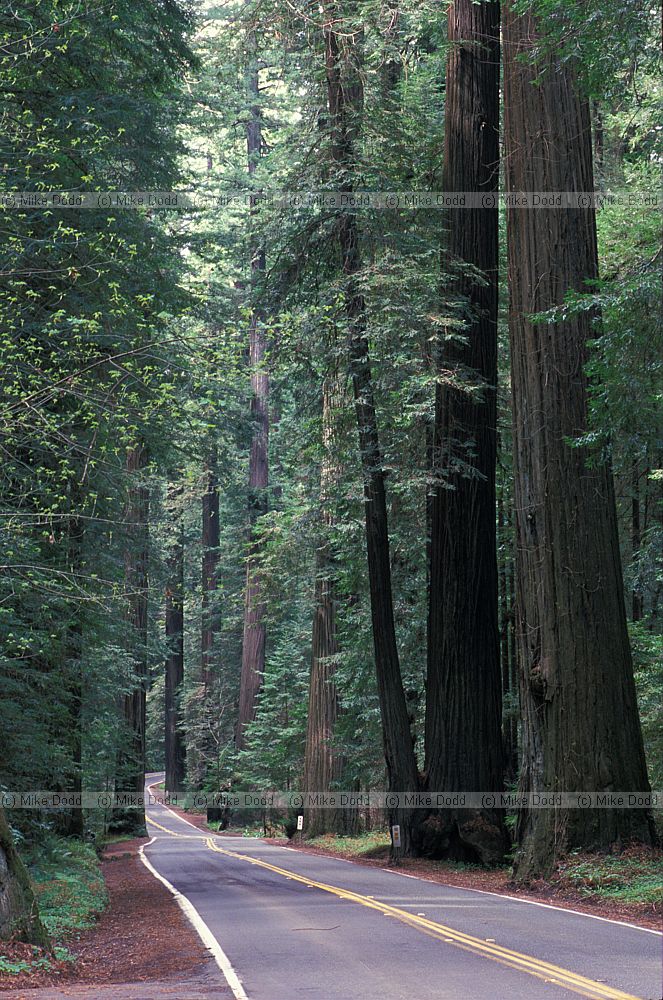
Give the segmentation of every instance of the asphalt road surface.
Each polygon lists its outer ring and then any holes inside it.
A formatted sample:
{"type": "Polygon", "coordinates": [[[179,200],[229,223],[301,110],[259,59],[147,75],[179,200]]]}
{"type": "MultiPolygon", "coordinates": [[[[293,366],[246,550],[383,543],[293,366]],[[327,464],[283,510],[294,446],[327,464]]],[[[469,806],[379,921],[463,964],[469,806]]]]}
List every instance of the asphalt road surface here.
{"type": "Polygon", "coordinates": [[[270,845],[261,840],[207,835],[160,804],[148,808],[148,829],[154,840],[143,850],[147,860],[185,899],[179,902],[198,926],[238,1000],[454,1000],[563,1000],[577,995],[595,1000],[661,1000],[661,934],[569,911],[435,883],[405,875],[270,845]]]}

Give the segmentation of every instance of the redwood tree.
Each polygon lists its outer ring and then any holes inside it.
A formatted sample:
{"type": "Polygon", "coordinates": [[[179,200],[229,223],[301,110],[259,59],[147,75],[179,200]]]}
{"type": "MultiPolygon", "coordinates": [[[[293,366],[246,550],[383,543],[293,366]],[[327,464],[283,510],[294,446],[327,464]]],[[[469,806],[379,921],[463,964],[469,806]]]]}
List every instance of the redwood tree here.
{"type": "Polygon", "coordinates": [[[11,829],[8,824],[4,809],[0,806],[0,940],[22,940],[51,950],[51,945],[46,931],[40,919],[38,907],[28,874],[15,848],[11,829]]]}
{"type": "MultiPolygon", "coordinates": [[[[146,446],[142,443],[138,443],[127,450],[126,471],[128,481],[126,511],[127,533],[124,555],[128,637],[128,657],[132,672],[128,687],[122,697],[125,740],[119,751],[117,791],[142,794],[144,790],[146,742],[146,695],[148,679],[148,589],[149,491],[143,480],[148,460],[146,446]]],[[[145,810],[120,807],[113,812],[111,827],[116,832],[145,833],[145,810]]]]}
{"type": "MultiPolygon", "coordinates": [[[[568,292],[581,292],[598,272],[594,209],[583,200],[579,207],[509,208],[508,223],[516,526],[518,627],[523,733],[521,791],[648,791],[648,783],[629,648],[611,470],[601,456],[572,442],[588,430],[587,342],[595,334],[592,313],[571,311],[544,322],[533,322],[531,316],[561,306],[568,292]]],[[[593,189],[591,128],[587,101],[581,96],[573,64],[551,52],[536,66],[531,58],[542,37],[531,13],[518,16],[508,8],[504,22],[506,175],[509,192],[587,192],[593,189]]],[[[633,839],[650,843],[654,837],[651,817],[644,809],[533,809],[519,814],[517,876],[524,879],[550,869],[559,853],[572,848],[604,848],[633,839]]]]}
{"type": "MultiPolygon", "coordinates": [[[[255,233],[251,239],[251,282],[252,306],[249,327],[249,360],[251,371],[251,413],[253,432],[249,462],[249,500],[250,542],[246,573],[245,602],[238,721],[236,733],[236,747],[243,748],[246,728],[254,720],[264,672],[266,631],[264,621],[265,612],[259,566],[259,547],[255,537],[255,523],[266,510],[268,480],[269,398],[269,377],[266,369],[267,337],[265,326],[256,302],[259,283],[265,268],[265,251],[260,237],[255,233]]],[[[250,105],[246,133],[249,178],[254,178],[262,149],[262,115],[259,96],[259,74],[255,33],[251,30],[247,41],[251,59],[247,72],[247,89],[250,105]]],[[[256,215],[257,195],[251,195],[251,216],[256,215]]]]}
{"type": "MultiPolygon", "coordinates": [[[[438,377],[433,454],[434,489],[431,504],[431,552],[426,715],[426,777],[430,791],[494,791],[502,786],[501,687],[497,616],[496,505],[495,493],[498,269],[498,211],[496,198],[489,199],[498,186],[499,130],[499,3],[457,0],[448,11],[449,54],[447,58],[444,159],[446,192],[471,191],[489,195],[487,206],[452,210],[447,216],[447,267],[455,275],[452,288],[462,329],[452,326],[437,350],[438,377]]],[[[497,862],[508,845],[502,814],[493,810],[448,810],[430,815],[422,829],[422,850],[437,855],[497,862]]]]}
{"type": "MultiPolygon", "coordinates": [[[[338,405],[338,374],[335,370],[324,382],[322,404],[322,442],[323,450],[320,478],[320,507],[321,535],[316,549],[314,607],[307,729],[304,763],[303,791],[308,793],[329,791],[333,780],[339,777],[341,761],[333,743],[338,711],[338,700],[335,680],[336,660],[338,653],[336,610],[336,585],[328,535],[332,522],[330,492],[336,475],[337,465],[334,456],[334,412],[338,405]]],[[[314,836],[334,829],[337,819],[336,810],[315,807],[307,812],[307,835],[314,836]]]]}
{"type": "MultiPolygon", "coordinates": [[[[370,360],[366,303],[358,283],[362,266],[357,218],[352,212],[343,212],[337,219],[337,240],[344,285],[345,310],[348,329],[348,357],[355,404],[363,482],[367,557],[375,663],[385,757],[389,790],[400,792],[417,790],[419,778],[412,742],[406,699],[403,688],[395,629],[385,482],[370,360]]],[[[323,8],[326,76],[332,163],[339,191],[352,191],[360,118],[363,107],[363,92],[360,68],[359,26],[344,21],[338,4],[328,4],[323,8]]],[[[413,835],[414,816],[411,811],[397,809],[390,812],[390,821],[401,825],[402,845],[397,853],[410,854],[414,848],[413,835]]]]}
{"type": "MultiPolygon", "coordinates": [[[[184,527],[181,515],[176,513],[173,519],[174,536],[168,556],[168,578],[165,603],[165,632],[167,647],[165,671],[165,790],[175,792],[183,790],[185,757],[178,703],[184,676],[184,527]]],[[[171,487],[169,494],[171,501],[176,502],[180,491],[171,487]]]]}
{"type": "Polygon", "coordinates": [[[212,445],[208,452],[204,470],[204,491],[202,499],[202,540],[201,621],[201,681],[206,692],[211,681],[213,649],[216,626],[216,608],[217,570],[219,543],[219,496],[217,476],[217,449],[212,445]]]}

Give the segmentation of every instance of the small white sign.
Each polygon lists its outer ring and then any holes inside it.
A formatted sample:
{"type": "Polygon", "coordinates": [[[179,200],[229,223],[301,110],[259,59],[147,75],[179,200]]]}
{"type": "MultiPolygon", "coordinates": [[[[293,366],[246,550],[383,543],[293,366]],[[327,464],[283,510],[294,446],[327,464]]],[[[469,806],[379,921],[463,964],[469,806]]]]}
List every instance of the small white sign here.
{"type": "Polygon", "coordinates": [[[401,830],[400,825],[393,825],[391,829],[392,829],[392,842],[394,848],[401,848],[401,830]]]}
{"type": "Polygon", "coordinates": [[[299,831],[303,830],[304,819],[304,815],[298,815],[297,820],[297,830],[299,831]]]}

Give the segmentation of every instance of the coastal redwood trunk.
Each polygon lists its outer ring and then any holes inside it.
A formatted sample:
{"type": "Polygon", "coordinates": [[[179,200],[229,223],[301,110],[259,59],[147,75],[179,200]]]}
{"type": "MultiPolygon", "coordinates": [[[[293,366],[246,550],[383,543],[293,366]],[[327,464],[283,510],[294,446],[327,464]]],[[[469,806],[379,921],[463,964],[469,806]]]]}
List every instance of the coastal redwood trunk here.
{"type": "MultiPolygon", "coordinates": [[[[320,477],[320,508],[321,534],[316,551],[314,609],[307,729],[304,764],[303,791],[309,793],[329,791],[334,780],[340,778],[341,760],[333,745],[334,734],[338,713],[338,698],[334,677],[338,652],[336,610],[336,586],[328,536],[332,523],[331,490],[338,473],[338,464],[335,458],[334,416],[338,409],[338,373],[334,372],[323,383],[322,416],[322,440],[323,452],[320,477]]],[[[306,815],[306,835],[311,837],[336,830],[340,817],[335,810],[326,808],[311,808],[306,815]]]]}
{"type": "MultiPolygon", "coordinates": [[[[437,386],[433,457],[436,484],[431,503],[431,556],[426,715],[426,778],[429,791],[499,791],[502,787],[501,685],[497,617],[496,500],[495,496],[498,269],[498,212],[497,201],[487,207],[452,210],[448,213],[448,265],[458,273],[450,291],[462,303],[463,341],[448,338],[437,351],[438,373],[483,386],[481,398],[442,380],[437,386]],[[482,280],[462,272],[466,264],[482,273],[482,280]]],[[[498,188],[499,128],[499,3],[458,0],[448,10],[449,55],[447,59],[444,154],[446,191],[475,191],[489,195],[498,188]]],[[[503,815],[497,810],[449,810],[434,812],[423,825],[421,847],[426,854],[495,864],[501,860],[508,845],[503,815]]]]}
{"type": "Polygon", "coordinates": [[[12,833],[8,824],[4,809],[0,806],[0,940],[24,941],[51,950],[51,945],[46,931],[41,921],[37,904],[28,874],[15,848],[12,833]]]}
{"type": "MultiPolygon", "coordinates": [[[[181,512],[175,512],[173,519],[174,536],[168,556],[168,579],[165,598],[165,631],[167,651],[165,666],[165,790],[172,792],[183,791],[184,784],[185,749],[182,736],[179,703],[184,675],[184,529],[181,512]]],[[[169,492],[171,501],[176,501],[180,490],[170,487],[169,492]]]]}
{"type": "Polygon", "coordinates": [[[513,702],[517,695],[517,676],[515,672],[515,665],[512,661],[513,645],[511,638],[513,631],[513,606],[511,601],[513,564],[510,524],[504,512],[504,500],[501,495],[498,501],[498,534],[500,558],[498,571],[499,581],[499,614],[500,657],[502,678],[502,699],[503,711],[502,728],[504,752],[504,769],[505,781],[511,785],[518,773],[517,730],[517,716],[513,702]],[[504,704],[508,705],[508,712],[504,713],[504,704]]]}
{"type": "MultiPolygon", "coordinates": [[[[75,794],[79,795],[82,791],[83,728],[82,710],[83,706],[84,678],[82,662],[83,650],[83,622],[81,609],[76,609],[67,630],[66,653],[66,682],[68,690],[69,718],[69,730],[72,764],[71,779],[67,787],[75,794]]],[[[82,502],[78,485],[71,486],[69,501],[70,514],[67,525],[67,558],[68,570],[72,575],[83,572],[83,546],[84,532],[82,519],[76,513],[82,502]]],[[[84,813],[82,808],[69,809],[55,813],[55,825],[62,835],[83,839],[85,831],[84,813]]]]}
{"type": "Polygon", "coordinates": [[[216,628],[216,599],[218,554],[220,537],[219,532],[219,496],[217,476],[217,450],[213,446],[209,451],[204,471],[204,491],[202,499],[202,570],[201,593],[201,679],[205,692],[210,685],[212,674],[214,640],[216,628]]]}
{"type": "MultiPolygon", "coordinates": [[[[122,698],[122,711],[126,743],[119,750],[117,793],[125,792],[144,793],[145,753],[146,694],[148,678],[148,540],[149,493],[141,478],[147,464],[147,450],[141,443],[129,449],[126,460],[126,470],[128,481],[126,515],[127,535],[124,561],[128,634],[128,659],[132,669],[131,688],[122,698]]],[[[131,809],[120,806],[113,811],[110,827],[114,833],[145,834],[145,816],[143,808],[131,809]]]]}
{"type": "MultiPolygon", "coordinates": [[[[582,291],[598,271],[594,209],[590,207],[534,209],[508,209],[510,304],[517,557],[517,597],[523,728],[522,792],[645,792],[649,790],[636,699],[626,622],[612,474],[597,454],[568,443],[588,429],[587,341],[597,333],[586,310],[563,321],[532,324],[528,317],[562,303],[568,291],[582,291]]],[[[516,16],[508,9],[504,22],[506,169],[508,192],[584,192],[593,190],[591,129],[587,102],[580,97],[572,64],[551,57],[533,67],[528,59],[537,43],[537,24],[530,15],[516,16]]],[[[550,870],[559,856],[570,849],[600,849],[632,839],[651,844],[654,834],[651,815],[644,809],[578,809],[554,808],[519,812],[516,875],[521,881],[550,870]]]]}
{"type": "MultiPolygon", "coordinates": [[[[389,791],[412,792],[417,790],[419,779],[410,730],[406,699],[403,688],[395,631],[386,496],[369,354],[366,304],[358,284],[361,261],[357,220],[355,214],[344,212],[338,217],[337,238],[345,284],[345,308],[348,325],[348,351],[364,484],[366,540],[376,674],[389,791]]],[[[359,64],[359,50],[352,32],[344,32],[338,4],[327,4],[324,8],[324,33],[328,106],[331,131],[331,154],[339,191],[352,191],[355,166],[355,146],[363,104],[363,93],[359,64]]],[[[414,850],[413,831],[415,816],[410,809],[396,808],[389,813],[389,823],[401,825],[402,847],[393,851],[399,855],[408,855],[414,850]]]]}
{"type": "MultiPolygon", "coordinates": [[[[249,357],[252,395],[251,412],[253,431],[249,464],[249,511],[251,536],[246,572],[245,603],[238,722],[236,733],[236,747],[241,750],[244,746],[246,727],[254,720],[264,672],[266,631],[264,621],[264,606],[259,566],[259,546],[254,536],[256,520],[267,510],[269,415],[269,377],[266,369],[267,335],[256,301],[259,283],[265,269],[265,253],[260,237],[256,236],[252,241],[251,254],[251,284],[253,299],[249,328],[249,357]]],[[[247,91],[252,102],[247,130],[248,174],[252,178],[255,174],[262,147],[262,115],[259,99],[259,79],[255,36],[251,34],[248,43],[252,58],[247,74],[247,91]]],[[[251,216],[255,216],[257,209],[256,196],[251,196],[251,216]]]]}
{"type": "MultiPolygon", "coordinates": [[[[642,536],[641,527],[641,513],[640,484],[639,480],[640,469],[637,457],[632,463],[631,486],[631,559],[634,564],[639,557],[642,536]]],[[[632,621],[640,621],[643,617],[643,595],[637,580],[632,592],[632,621]]]]}

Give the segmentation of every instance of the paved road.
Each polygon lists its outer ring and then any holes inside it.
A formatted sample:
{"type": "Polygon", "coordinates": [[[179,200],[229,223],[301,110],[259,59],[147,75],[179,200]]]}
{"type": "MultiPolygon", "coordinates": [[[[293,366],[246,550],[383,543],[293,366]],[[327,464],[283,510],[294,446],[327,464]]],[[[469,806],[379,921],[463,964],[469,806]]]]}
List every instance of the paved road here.
{"type": "Polygon", "coordinates": [[[153,867],[188,899],[220,945],[238,977],[237,996],[243,989],[249,1000],[527,1000],[563,1000],[578,995],[599,1000],[658,1000],[661,996],[661,935],[571,912],[429,882],[393,872],[273,846],[260,840],[205,835],[162,805],[148,809],[149,831],[155,839],[144,851],[153,867]]]}

